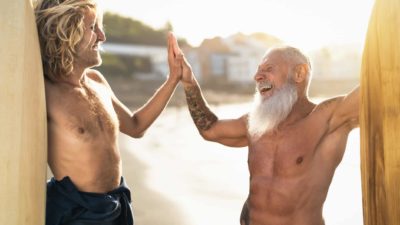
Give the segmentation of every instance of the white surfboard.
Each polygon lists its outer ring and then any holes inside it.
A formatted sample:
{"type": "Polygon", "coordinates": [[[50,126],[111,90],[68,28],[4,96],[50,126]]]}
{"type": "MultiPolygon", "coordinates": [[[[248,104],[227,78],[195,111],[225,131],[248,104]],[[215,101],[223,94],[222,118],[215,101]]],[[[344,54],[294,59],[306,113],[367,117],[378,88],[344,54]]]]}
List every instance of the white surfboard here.
{"type": "Polygon", "coordinates": [[[44,84],[38,38],[31,0],[0,0],[0,225],[43,225],[45,220],[45,198],[47,147],[47,135],[44,84]]]}
{"type": "Polygon", "coordinates": [[[364,225],[400,225],[400,0],[376,0],[370,21],[364,50],[361,81],[361,115],[360,120],[361,142],[361,160],[364,220],[364,225]]]}

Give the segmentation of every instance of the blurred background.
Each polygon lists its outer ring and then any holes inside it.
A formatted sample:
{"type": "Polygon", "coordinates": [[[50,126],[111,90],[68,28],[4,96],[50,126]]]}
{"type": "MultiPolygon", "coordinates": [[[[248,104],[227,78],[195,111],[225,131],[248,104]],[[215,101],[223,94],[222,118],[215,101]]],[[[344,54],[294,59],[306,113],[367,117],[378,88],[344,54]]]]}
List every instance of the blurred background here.
{"type": "MultiPolygon", "coordinates": [[[[363,46],[373,0],[323,0],[284,0],[278,1],[266,0],[226,1],[204,0],[148,0],[144,1],[120,0],[112,1],[98,0],[105,13],[104,22],[107,39],[103,46],[103,65],[98,68],[105,75],[119,99],[133,110],[143,105],[166,78],[168,71],[166,47],[166,34],[170,31],[174,32],[200,83],[213,111],[221,118],[236,118],[247,112],[251,103],[254,90],[253,74],[266,50],[275,44],[290,44],[303,50],[312,59],[313,75],[309,95],[316,103],[333,96],[347,93],[358,84],[363,46]]],[[[124,175],[133,192],[133,203],[136,223],[140,225],[227,225],[238,224],[240,212],[248,192],[247,148],[234,149],[201,140],[186,108],[183,90],[179,85],[167,108],[142,139],[133,139],[121,134],[120,144],[123,160],[124,175]]],[[[362,208],[359,151],[359,129],[351,133],[344,159],[336,171],[324,208],[324,215],[327,225],[362,225],[362,208]]]]}

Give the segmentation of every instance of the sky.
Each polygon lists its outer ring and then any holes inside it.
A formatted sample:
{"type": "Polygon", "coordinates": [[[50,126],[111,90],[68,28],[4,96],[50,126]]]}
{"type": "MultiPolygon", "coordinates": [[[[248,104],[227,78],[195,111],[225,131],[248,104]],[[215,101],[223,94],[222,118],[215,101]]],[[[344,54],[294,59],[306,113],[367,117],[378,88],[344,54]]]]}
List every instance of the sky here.
{"type": "Polygon", "coordinates": [[[353,44],[359,47],[363,45],[374,0],[252,0],[144,0],[98,0],[103,9],[139,20],[157,29],[163,27],[167,22],[171,23],[177,36],[185,39],[194,46],[198,46],[203,39],[217,36],[226,37],[238,32],[246,34],[257,32],[263,32],[278,37],[286,43],[305,50],[317,49],[327,45],[353,44]]]}

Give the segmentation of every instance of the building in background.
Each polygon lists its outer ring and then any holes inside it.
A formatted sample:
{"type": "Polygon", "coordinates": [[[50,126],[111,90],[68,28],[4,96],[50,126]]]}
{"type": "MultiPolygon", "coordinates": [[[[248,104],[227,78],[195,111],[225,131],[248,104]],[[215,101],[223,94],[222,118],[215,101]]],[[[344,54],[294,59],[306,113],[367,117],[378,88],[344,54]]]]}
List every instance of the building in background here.
{"type": "MultiPolygon", "coordinates": [[[[275,45],[283,44],[281,40],[263,33],[259,33],[248,35],[238,33],[225,38],[217,37],[210,39],[205,39],[198,48],[188,47],[183,48],[186,57],[191,65],[196,76],[199,81],[206,84],[230,83],[253,84],[253,77],[261,60],[268,49],[275,45]]],[[[110,43],[105,43],[102,48],[104,48],[102,69],[110,73],[119,73],[131,76],[140,79],[153,80],[165,78],[169,71],[167,61],[167,47],[157,46],[110,43]]],[[[335,46],[333,47],[325,47],[306,54],[310,56],[312,62],[313,78],[314,81],[337,81],[356,80],[360,71],[361,55],[354,47],[348,46],[335,46]]]]}
{"type": "Polygon", "coordinates": [[[233,53],[227,60],[227,75],[228,81],[238,83],[246,83],[253,82],[253,77],[266,51],[271,47],[275,45],[282,44],[282,41],[272,36],[266,35],[268,34],[257,33],[250,35],[246,35],[239,33],[226,38],[225,41],[226,45],[230,48],[233,53]]]}

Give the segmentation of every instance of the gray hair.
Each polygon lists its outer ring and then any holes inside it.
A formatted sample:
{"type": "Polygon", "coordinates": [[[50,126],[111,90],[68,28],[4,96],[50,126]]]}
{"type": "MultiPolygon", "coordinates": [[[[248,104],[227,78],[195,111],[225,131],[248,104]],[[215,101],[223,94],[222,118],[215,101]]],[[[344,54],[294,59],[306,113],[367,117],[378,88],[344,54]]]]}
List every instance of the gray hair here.
{"type": "Polygon", "coordinates": [[[302,52],[297,48],[290,46],[277,46],[279,47],[274,47],[269,50],[266,54],[273,52],[279,52],[290,66],[293,70],[295,66],[296,66],[300,64],[307,64],[309,68],[307,76],[311,75],[311,64],[309,58],[302,52]]]}
{"type": "Polygon", "coordinates": [[[264,57],[269,54],[273,52],[277,52],[281,54],[281,55],[289,66],[290,68],[290,73],[291,77],[293,73],[296,66],[301,64],[305,64],[309,67],[308,68],[305,81],[306,81],[306,89],[305,91],[307,92],[310,82],[312,73],[311,72],[311,63],[309,58],[301,51],[297,48],[290,46],[275,46],[277,47],[273,47],[268,50],[264,57]]]}

